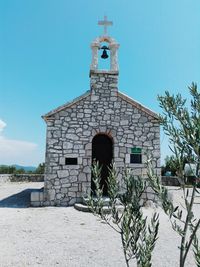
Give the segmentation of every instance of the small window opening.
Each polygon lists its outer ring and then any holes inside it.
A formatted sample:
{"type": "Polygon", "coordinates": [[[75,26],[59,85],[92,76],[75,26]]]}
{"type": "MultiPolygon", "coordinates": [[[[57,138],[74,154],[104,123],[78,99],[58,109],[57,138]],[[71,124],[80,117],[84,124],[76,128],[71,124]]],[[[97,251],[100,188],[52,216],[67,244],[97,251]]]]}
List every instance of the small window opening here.
{"type": "Polygon", "coordinates": [[[131,149],[130,162],[130,163],[141,164],[142,162],[142,149],[140,148],[135,147],[131,149]]]}
{"type": "Polygon", "coordinates": [[[130,163],[138,163],[138,164],[142,163],[142,155],[140,154],[131,154],[130,157],[130,163]]]}
{"type": "Polygon", "coordinates": [[[78,163],[78,159],[76,158],[65,158],[65,164],[68,165],[77,165],[78,163]]]}

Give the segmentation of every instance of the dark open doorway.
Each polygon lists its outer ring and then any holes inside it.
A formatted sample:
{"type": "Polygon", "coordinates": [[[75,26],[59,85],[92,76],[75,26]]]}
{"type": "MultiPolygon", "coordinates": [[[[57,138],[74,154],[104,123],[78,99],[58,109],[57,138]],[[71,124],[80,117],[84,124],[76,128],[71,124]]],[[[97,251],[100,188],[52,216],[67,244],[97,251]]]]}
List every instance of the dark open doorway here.
{"type": "MultiPolygon", "coordinates": [[[[108,168],[112,162],[113,154],[113,143],[110,137],[104,134],[99,134],[95,136],[92,141],[92,162],[94,162],[94,160],[99,162],[100,166],[102,166],[101,175],[101,183],[100,183],[103,188],[103,194],[106,195],[107,195],[108,192],[107,179],[109,172],[108,168]]],[[[92,192],[94,192],[95,189],[93,181],[92,180],[91,185],[92,192]]]]}

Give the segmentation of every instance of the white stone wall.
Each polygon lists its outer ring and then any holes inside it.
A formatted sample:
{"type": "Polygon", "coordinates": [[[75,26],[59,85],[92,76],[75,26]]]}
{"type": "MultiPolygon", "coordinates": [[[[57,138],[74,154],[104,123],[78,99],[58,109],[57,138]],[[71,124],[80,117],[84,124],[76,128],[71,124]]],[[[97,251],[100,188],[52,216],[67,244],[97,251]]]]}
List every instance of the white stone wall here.
{"type": "Polygon", "coordinates": [[[91,172],[92,142],[93,137],[98,133],[106,133],[112,136],[114,144],[114,161],[121,174],[124,166],[132,168],[134,174],[145,176],[146,172],[145,165],[145,157],[144,152],[148,150],[152,152],[154,159],[154,166],[157,172],[160,173],[160,134],[159,123],[154,117],[134,106],[129,102],[123,99],[118,92],[118,75],[114,75],[107,73],[91,73],[91,94],[71,106],[52,115],[47,118],[47,134],[46,157],[46,170],[44,192],[44,205],[54,205],[63,206],[72,205],[76,202],[81,200],[82,196],[90,192],[91,184],[91,172]],[[143,152],[143,164],[130,164],[130,158],[131,148],[135,146],[141,147],[143,152]],[[65,165],[65,157],[78,157],[78,165],[65,165]]]}

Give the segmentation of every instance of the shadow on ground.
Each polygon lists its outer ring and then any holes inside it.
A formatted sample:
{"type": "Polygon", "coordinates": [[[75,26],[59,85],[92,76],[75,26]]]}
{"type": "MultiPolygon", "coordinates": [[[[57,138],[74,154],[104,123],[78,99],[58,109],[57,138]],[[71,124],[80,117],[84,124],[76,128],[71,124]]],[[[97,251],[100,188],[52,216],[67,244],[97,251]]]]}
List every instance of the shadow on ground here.
{"type": "Polygon", "coordinates": [[[30,196],[31,192],[38,192],[38,189],[34,189],[30,188],[32,189],[27,189],[20,192],[16,194],[9,196],[8,197],[1,200],[0,201],[0,208],[26,208],[30,207],[30,196]]]}

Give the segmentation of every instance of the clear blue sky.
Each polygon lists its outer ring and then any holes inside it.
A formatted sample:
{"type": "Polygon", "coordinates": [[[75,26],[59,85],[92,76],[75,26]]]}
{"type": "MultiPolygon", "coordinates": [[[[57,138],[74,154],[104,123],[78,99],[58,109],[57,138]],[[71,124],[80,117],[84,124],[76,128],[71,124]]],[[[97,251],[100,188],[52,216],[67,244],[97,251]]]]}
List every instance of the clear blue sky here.
{"type": "MultiPolygon", "coordinates": [[[[29,165],[35,165],[44,160],[45,150],[45,124],[41,118],[42,115],[56,107],[78,96],[89,89],[89,69],[91,58],[90,42],[102,33],[102,29],[96,23],[106,14],[115,24],[109,28],[109,34],[115,38],[120,44],[119,55],[120,72],[119,89],[141,103],[157,112],[161,112],[156,99],[158,94],[163,94],[166,89],[173,93],[181,92],[184,96],[188,97],[187,87],[193,81],[200,84],[200,0],[136,0],[111,0],[107,1],[83,0],[1,0],[0,5],[0,164],[10,164],[15,163],[29,165]]],[[[162,133],[161,137],[163,158],[167,153],[167,142],[162,133]]]]}

